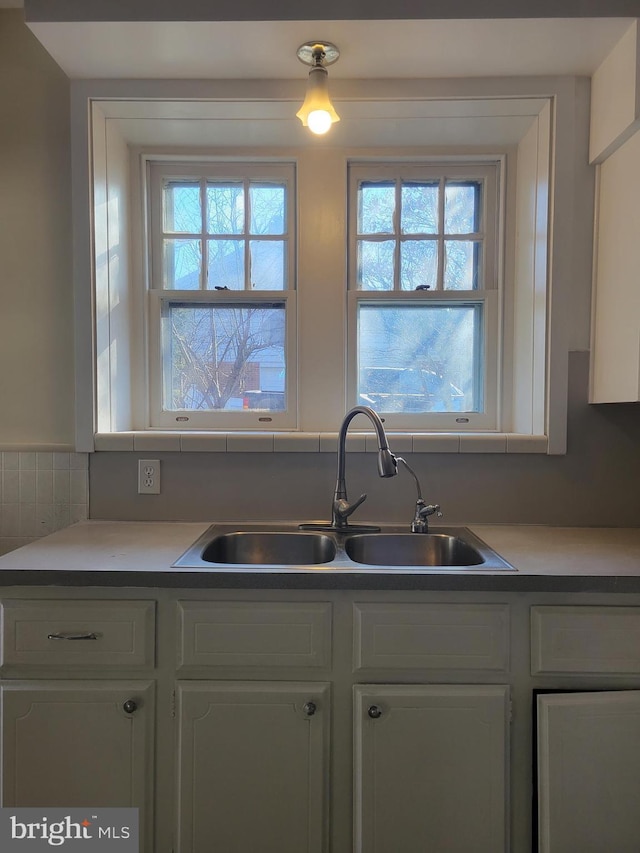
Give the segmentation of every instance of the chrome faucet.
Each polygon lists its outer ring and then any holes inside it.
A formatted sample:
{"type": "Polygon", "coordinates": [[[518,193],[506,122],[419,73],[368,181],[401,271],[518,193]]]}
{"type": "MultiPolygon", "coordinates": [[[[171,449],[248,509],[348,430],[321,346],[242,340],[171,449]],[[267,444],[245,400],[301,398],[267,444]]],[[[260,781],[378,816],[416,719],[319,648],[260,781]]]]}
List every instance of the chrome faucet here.
{"type": "Polygon", "coordinates": [[[435,515],[442,518],[441,506],[437,504],[431,505],[427,505],[422,496],[421,487],[417,476],[412,467],[408,464],[404,458],[398,456],[395,461],[401,463],[413,477],[415,481],[417,492],[417,497],[414,517],[411,523],[411,533],[428,533],[428,516],[435,515]]]}
{"type": "Polygon", "coordinates": [[[345,416],[339,431],[337,465],[337,477],[332,506],[332,517],[331,522],[307,523],[299,525],[300,529],[321,529],[342,532],[378,531],[381,529],[374,525],[350,525],[346,519],[361,505],[366,498],[366,494],[362,494],[352,505],[348,501],[345,478],[346,460],[346,438],[349,425],[354,417],[359,414],[366,415],[373,425],[377,435],[378,443],[378,473],[380,477],[387,478],[394,476],[398,473],[396,458],[389,449],[382,421],[379,416],[372,408],[365,406],[357,406],[350,410],[345,416]]]}

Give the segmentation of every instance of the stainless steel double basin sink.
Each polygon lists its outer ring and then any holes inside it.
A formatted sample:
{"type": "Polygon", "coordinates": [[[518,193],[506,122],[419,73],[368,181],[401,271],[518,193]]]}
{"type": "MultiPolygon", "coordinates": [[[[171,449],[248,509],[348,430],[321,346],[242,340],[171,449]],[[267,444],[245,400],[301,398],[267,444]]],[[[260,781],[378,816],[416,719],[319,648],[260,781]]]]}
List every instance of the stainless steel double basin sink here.
{"type": "Polygon", "coordinates": [[[359,572],[387,570],[403,571],[498,570],[515,571],[512,567],[467,528],[434,528],[428,533],[409,533],[407,526],[383,526],[379,532],[302,531],[295,525],[259,525],[215,524],[210,526],[174,564],[176,568],[208,568],[213,570],[290,571],[346,571],[359,572]]]}

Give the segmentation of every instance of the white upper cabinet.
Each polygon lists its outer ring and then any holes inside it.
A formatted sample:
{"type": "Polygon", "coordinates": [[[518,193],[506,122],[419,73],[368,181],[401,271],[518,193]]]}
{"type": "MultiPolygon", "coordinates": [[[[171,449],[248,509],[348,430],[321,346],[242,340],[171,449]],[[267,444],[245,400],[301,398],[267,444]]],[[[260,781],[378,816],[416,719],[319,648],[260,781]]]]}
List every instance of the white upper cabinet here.
{"type": "Polygon", "coordinates": [[[590,399],[591,403],[636,402],[640,399],[640,290],[637,285],[640,266],[640,243],[637,238],[640,215],[640,50],[637,20],[631,26],[594,75],[592,83],[590,161],[597,164],[598,175],[595,220],[595,245],[592,308],[591,376],[590,399]]]}

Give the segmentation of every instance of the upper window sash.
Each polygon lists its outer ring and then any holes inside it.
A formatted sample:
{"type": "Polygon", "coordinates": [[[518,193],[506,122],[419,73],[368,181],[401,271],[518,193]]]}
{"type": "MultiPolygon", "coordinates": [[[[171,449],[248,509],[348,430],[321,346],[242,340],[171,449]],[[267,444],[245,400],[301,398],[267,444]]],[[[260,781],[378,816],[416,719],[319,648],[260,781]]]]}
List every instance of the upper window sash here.
{"type": "Polygon", "coordinates": [[[457,165],[446,163],[391,164],[351,163],[349,167],[349,289],[368,291],[411,291],[417,288],[440,291],[494,289],[498,287],[497,263],[498,165],[494,162],[457,165]],[[452,195],[449,190],[469,195],[472,203],[465,206],[472,212],[456,223],[450,214],[452,195]],[[411,215],[409,204],[412,191],[420,194],[419,215],[411,215]],[[449,274],[455,262],[465,267],[466,273],[462,277],[449,274]],[[419,279],[411,273],[418,261],[421,271],[419,279]],[[370,204],[362,203],[366,195],[370,195],[370,204]],[[376,275],[368,275],[375,265],[376,275]]]}
{"type": "Polygon", "coordinates": [[[211,291],[215,290],[280,291],[295,288],[295,165],[288,163],[153,163],[149,164],[150,200],[150,288],[161,290],[211,291]],[[171,200],[182,204],[180,210],[169,210],[171,200]],[[265,203],[271,195],[271,210],[264,213],[265,203]]]}

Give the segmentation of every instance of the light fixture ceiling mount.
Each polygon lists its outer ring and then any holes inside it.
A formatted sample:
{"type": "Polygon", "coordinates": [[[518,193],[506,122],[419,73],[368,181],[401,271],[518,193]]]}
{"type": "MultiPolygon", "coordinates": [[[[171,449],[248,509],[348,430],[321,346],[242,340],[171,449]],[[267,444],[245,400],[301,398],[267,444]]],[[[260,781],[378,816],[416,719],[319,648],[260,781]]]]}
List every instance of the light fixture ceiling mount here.
{"type": "Polygon", "coordinates": [[[332,64],[338,60],[340,53],[336,45],[330,42],[324,41],[311,41],[303,44],[298,48],[297,53],[298,59],[305,64],[312,66],[318,65],[327,66],[332,64]]]}
{"type": "Polygon", "coordinates": [[[339,50],[333,43],[324,41],[313,41],[302,44],[297,51],[298,59],[305,64],[311,66],[306,94],[304,102],[297,114],[304,126],[308,127],[314,134],[325,134],[332,124],[340,120],[330,100],[328,92],[328,73],[325,66],[335,63],[339,57],[339,50]]]}

